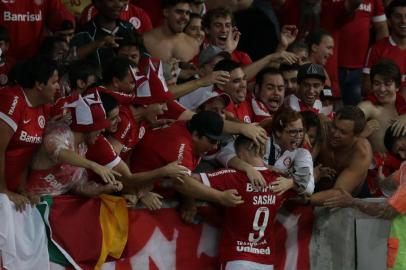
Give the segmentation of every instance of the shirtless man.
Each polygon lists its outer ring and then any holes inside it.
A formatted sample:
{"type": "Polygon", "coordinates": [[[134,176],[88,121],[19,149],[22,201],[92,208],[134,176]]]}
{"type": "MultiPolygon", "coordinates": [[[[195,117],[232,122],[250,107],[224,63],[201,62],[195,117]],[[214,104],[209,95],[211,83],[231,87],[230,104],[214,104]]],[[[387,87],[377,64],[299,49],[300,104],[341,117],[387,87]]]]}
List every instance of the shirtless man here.
{"type": "MultiPolygon", "coordinates": [[[[327,140],[321,147],[317,160],[319,163],[332,169],[331,174],[332,178],[335,178],[331,186],[324,190],[314,193],[310,198],[309,204],[317,205],[321,205],[329,198],[336,195],[340,195],[342,189],[356,196],[359,191],[366,177],[372,158],[372,151],[368,140],[360,136],[366,124],[365,116],[359,108],[352,106],[345,106],[337,112],[331,125],[327,140]]],[[[317,177],[315,172],[315,178],[317,177]]]]}
{"type": "MultiPolygon", "coordinates": [[[[372,67],[370,74],[372,90],[365,101],[361,102],[358,106],[364,113],[367,120],[376,120],[379,124],[379,128],[376,128],[368,138],[374,152],[386,152],[386,149],[384,145],[384,137],[386,129],[390,126],[393,120],[402,118],[399,116],[406,112],[406,103],[403,96],[400,94],[399,90],[401,83],[401,74],[398,66],[390,60],[382,60],[372,67]]],[[[399,120],[398,127],[402,125],[399,120]]]]}
{"type": "Polygon", "coordinates": [[[181,61],[186,62],[190,61],[199,51],[199,41],[183,32],[189,20],[191,11],[190,4],[191,0],[165,0],[163,9],[164,21],[162,26],[155,28],[151,31],[144,34],[143,37],[145,46],[148,52],[154,57],[158,58],[167,63],[171,58],[175,58],[181,61]]]}

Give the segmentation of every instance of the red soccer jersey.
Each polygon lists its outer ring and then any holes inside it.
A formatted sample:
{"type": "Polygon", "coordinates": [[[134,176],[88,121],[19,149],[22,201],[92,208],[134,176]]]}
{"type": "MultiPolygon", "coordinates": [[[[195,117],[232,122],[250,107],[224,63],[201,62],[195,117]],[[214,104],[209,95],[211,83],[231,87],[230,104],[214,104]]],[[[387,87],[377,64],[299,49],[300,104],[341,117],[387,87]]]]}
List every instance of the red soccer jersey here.
{"type": "Polygon", "coordinates": [[[226,108],[227,111],[233,114],[234,117],[241,121],[245,123],[252,123],[254,120],[254,116],[253,111],[251,105],[249,101],[245,100],[244,102],[237,104],[235,104],[232,100],[230,103],[226,108]]]}
{"type": "MultiPolygon", "coordinates": [[[[136,6],[132,4],[128,4],[126,8],[120,15],[121,20],[130,22],[134,27],[138,33],[142,34],[151,30],[152,30],[152,25],[151,20],[149,16],[143,9],[136,6]]],[[[91,4],[84,9],[80,18],[80,24],[83,25],[92,19],[97,13],[97,11],[93,5],[91,4]]]]}
{"type": "Polygon", "coordinates": [[[54,31],[60,28],[61,24],[65,19],[74,22],[74,17],[59,0],[37,0],[27,1],[9,0],[7,1],[0,1],[0,8],[3,16],[0,17],[0,25],[5,26],[8,30],[10,35],[11,43],[10,49],[8,53],[9,56],[17,60],[23,60],[36,54],[44,36],[46,27],[54,31]]]}
{"type": "Polygon", "coordinates": [[[120,119],[117,130],[112,136],[124,146],[120,154],[120,156],[123,160],[127,160],[129,156],[130,152],[141,139],[142,139],[146,132],[147,126],[145,122],[139,123],[137,122],[132,114],[131,110],[129,106],[121,105],[119,115],[120,119]]]}
{"type": "MultiPolygon", "coordinates": [[[[118,165],[121,159],[117,154],[107,139],[103,135],[99,135],[95,143],[93,144],[89,144],[86,154],[86,158],[99,164],[107,167],[111,169],[118,165]]],[[[102,179],[96,174],[92,170],[87,170],[88,174],[88,179],[92,181],[103,183],[102,179]]]]}
{"type": "Polygon", "coordinates": [[[10,126],[14,132],[14,133],[7,147],[5,155],[5,178],[8,189],[14,191],[18,186],[20,182],[21,174],[28,166],[34,153],[38,148],[42,142],[42,138],[46,122],[46,116],[44,112],[44,106],[32,107],[20,86],[15,86],[13,87],[2,89],[2,97],[0,100],[0,119],[10,126]]]}
{"type": "Polygon", "coordinates": [[[180,104],[179,102],[175,100],[172,100],[168,102],[167,103],[168,110],[164,112],[164,114],[158,116],[158,118],[163,119],[171,119],[176,120],[180,117],[182,113],[186,111],[187,109],[180,104]]]}
{"type": "Polygon", "coordinates": [[[232,170],[222,170],[215,172],[201,175],[202,180],[205,185],[221,190],[236,189],[245,202],[235,207],[225,208],[224,214],[222,235],[220,241],[219,254],[220,260],[223,264],[228,261],[239,260],[253,261],[253,262],[271,265],[275,264],[275,252],[274,229],[273,225],[277,212],[284,200],[286,195],[278,195],[270,190],[270,186],[279,175],[270,171],[264,167],[257,168],[263,176],[268,184],[265,188],[256,188],[252,185],[244,172],[232,170]]]}
{"type": "Polygon", "coordinates": [[[270,117],[272,117],[271,116],[268,109],[267,108],[262,102],[256,99],[253,95],[249,94],[248,94],[246,99],[251,105],[252,112],[253,116],[253,122],[260,122],[270,117]]]}
{"type": "MultiPolygon", "coordinates": [[[[177,161],[191,171],[195,169],[200,161],[200,157],[194,153],[193,146],[192,135],[187,129],[185,121],[177,121],[171,125],[157,129],[150,130],[139,144],[134,149],[134,151],[131,157],[130,168],[132,172],[140,172],[152,170],[164,166],[173,161],[177,161]]],[[[157,183],[156,188],[165,187],[166,182],[164,183],[157,183]]],[[[166,196],[171,196],[172,194],[164,192],[166,196]]]]}
{"type": "Polygon", "coordinates": [[[365,67],[362,72],[369,75],[371,67],[377,63],[380,59],[384,58],[389,59],[395,62],[398,66],[402,75],[402,86],[406,88],[406,49],[400,49],[391,37],[387,37],[377,42],[370,48],[366,61],[365,67]]]}
{"type": "Polygon", "coordinates": [[[339,41],[338,54],[339,55],[338,62],[339,67],[352,68],[361,68],[364,66],[365,60],[369,45],[369,37],[371,22],[379,22],[386,21],[386,18],[382,1],[378,0],[363,0],[356,12],[354,20],[347,23],[344,26],[340,31],[339,35],[340,37],[339,41]]]}

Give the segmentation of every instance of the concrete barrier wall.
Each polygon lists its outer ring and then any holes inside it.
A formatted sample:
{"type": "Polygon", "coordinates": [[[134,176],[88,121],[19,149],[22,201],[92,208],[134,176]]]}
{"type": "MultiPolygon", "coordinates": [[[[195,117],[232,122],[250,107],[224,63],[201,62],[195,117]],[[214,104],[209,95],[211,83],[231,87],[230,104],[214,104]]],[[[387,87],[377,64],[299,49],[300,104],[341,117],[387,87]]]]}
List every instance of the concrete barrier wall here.
{"type": "Polygon", "coordinates": [[[390,225],[390,221],[375,218],[365,214],[355,209],[349,208],[331,210],[319,207],[315,209],[315,213],[316,219],[314,223],[312,238],[310,246],[311,254],[311,270],[382,270],[386,269],[387,239],[389,235],[390,225]]]}

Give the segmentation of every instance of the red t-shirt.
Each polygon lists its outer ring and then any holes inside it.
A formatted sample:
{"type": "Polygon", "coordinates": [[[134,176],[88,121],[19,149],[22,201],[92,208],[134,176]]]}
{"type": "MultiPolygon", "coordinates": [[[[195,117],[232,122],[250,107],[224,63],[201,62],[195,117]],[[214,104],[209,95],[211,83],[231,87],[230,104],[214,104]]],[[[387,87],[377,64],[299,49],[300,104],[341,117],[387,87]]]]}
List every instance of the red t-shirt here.
{"type": "MultiPolygon", "coordinates": [[[[130,168],[132,172],[140,172],[152,170],[164,166],[173,161],[177,161],[191,171],[195,169],[200,161],[200,157],[194,153],[193,146],[192,135],[187,129],[185,121],[177,121],[171,125],[157,129],[149,130],[141,142],[137,144],[131,157],[130,168]]],[[[166,184],[171,182],[164,181],[161,183],[156,183],[155,188],[165,188],[166,184]]],[[[160,192],[164,195],[170,196],[174,193],[164,192],[160,192]]],[[[168,184],[169,188],[172,184],[168,184]]]]}
{"type": "Polygon", "coordinates": [[[120,121],[119,120],[117,131],[112,136],[124,146],[120,154],[120,156],[123,160],[127,160],[129,156],[130,152],[138,142],[142,139],[146,132],[147,128],[147,124],[143,122],[139,123],[137,122],[132,114],[131,110],[129,106],[121,105],[119,113],[120,121]]]}
{"type": "Polygon", "coordinates": [[[402,86],[406,88],[406,49],[400,49],[391,37],[387,37],[375,43],[369,50],[368,55],[366,61],[365,67],[362,72],[369,75],[371,67],[375,64],[381,59],[385,58],[394,61],[398,66],[402,75],[402,86]]]}
{"type": "MultiPolygon", "coordinates": [[[[95,143],[93,144],[89,144],[86,154],[86,158],[99,164],[107,167],[111,169],[118,165],[121,159],[117,154],[107,139],[103,135],[99,135],[95,143]]],[[[98,182],[103,183],[102,179],[96,174],[92,170],[87,170],[89,180],[98,182]]]]}
{"type": "Polygon", "coordinates": [[[2,15],[0,18],[0,25],[4,26],[8,29],[11,41],[11,45],[8,54],[11,57],[17,60],[23,60],[33,56],[36,54],[39,47],[45,34],[45,26],[53,31],[57,30],[65,19],[74,22],[74,17],[59,0],[40,0],[24,1],[12,0],[10,1],[0,1],[0,10],[2,11],[2,15]]]}
{"type": "Polygon", "coordinates": [[[236,189],[244,201],[244,203],[234,207],[225,208],[222,225],[223,229],[219,245],[219,255],[221,263],[234,260],[242,260],[271,265],[275,264],[275,252],[274,229],[273,225],[275,218],[277,212],[287,195],[278,195],[269,190],[269,186],[279,175],[270,171],[264,167],[257,168],[264,177],[268,185],[267,187],[258,189],[253,187],[245,173],[240,171],[230,170],[221,170],[216,172],[200,175],[204,184],[219,190],[236,189]]]}
{"type": "Polygon", "coordinates": [[[254,122],[254,116],[253,111],[251,105],[249,101],[245,100],[245,101],[238,104],[237,104],[232,101],[230,103],[226,108],[226,110],[234,115],[234,117],[241,121],[245,123],[250,123],[254,122]]]}
{"type": "MultiPolygon", "coordinates": [[[[121,20],[130,22],[134,27],[137,31],[137,32],[141,34],[149,31],[153,29],[152,24],[149,16],[143,9],[136,6],[130,3],[126,8],[120,15],[121,20]]],[[[84,9],[80,18],[79,24],[83,25],[90,21],[97,13],[96,8],[91,4],[84,9]]]]}
{"type": "Polygon", "coordinates": [[[271,116],[268,109],[267,108],[262,102],[256,99],[253,95],[249,94],[248,94],[246,99],[251,105],[252,112],[253,116],[253,122],[260,122],[266,119],[271,117],[271,116]]]}
{"type": "Polygon", "coordinates": [[[339,54],[338,63],[339,67],[352,68],[361,68],[364,66],[365,60],[369,45],[369,35],[371,26],[371,22],[379,22],[386,21],[386,18],[382,1],[376,0],[363,0],[356,12],[353,20],[345,24],[341,30],[339,35],[340,37],[339,41],[338,56],[339,54]]]}
{"type": "Polygon", "coordinates": [[[175,100],[170,100],[172,101],[168,101],[167,104],[168,109],[163,114],[158,116],[158,118],[163,119],[171,119],[176,120],[180,117],[182,113],[188,110],[177,101],[175,100]]]}
{"type": "Polygon", "coordinates": [[[15,86],[13,87],[2,89],[2,96],[0,100],[0,119],[10,126],[14,132],[14,133],[7,147],[5,155],[5,178],[8,189],[14,191],[18,186],[20,182],[21,174],[27,167],[31,161],[33,154],[37,150],[41,143],[47,119],[46,115],[44,112],[44,106],[32,107],[20,86],[15,86]]]}

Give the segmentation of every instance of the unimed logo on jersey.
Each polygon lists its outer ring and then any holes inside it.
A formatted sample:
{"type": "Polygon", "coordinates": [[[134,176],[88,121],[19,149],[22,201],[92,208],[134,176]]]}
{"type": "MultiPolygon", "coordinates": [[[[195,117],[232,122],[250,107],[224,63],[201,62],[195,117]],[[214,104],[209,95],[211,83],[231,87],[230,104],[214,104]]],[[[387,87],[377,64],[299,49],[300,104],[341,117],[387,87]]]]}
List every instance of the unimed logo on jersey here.
{"type": "Polygon", "coordinates": [[[18,13],[13,13],[9,11],[4,11],[3,13],[3,17],[4,21],[26,22],[29,22],[42,21],[42,12],[40,9],[39,13],[33,13],[27,12],[22,14],[18,13]]]}

